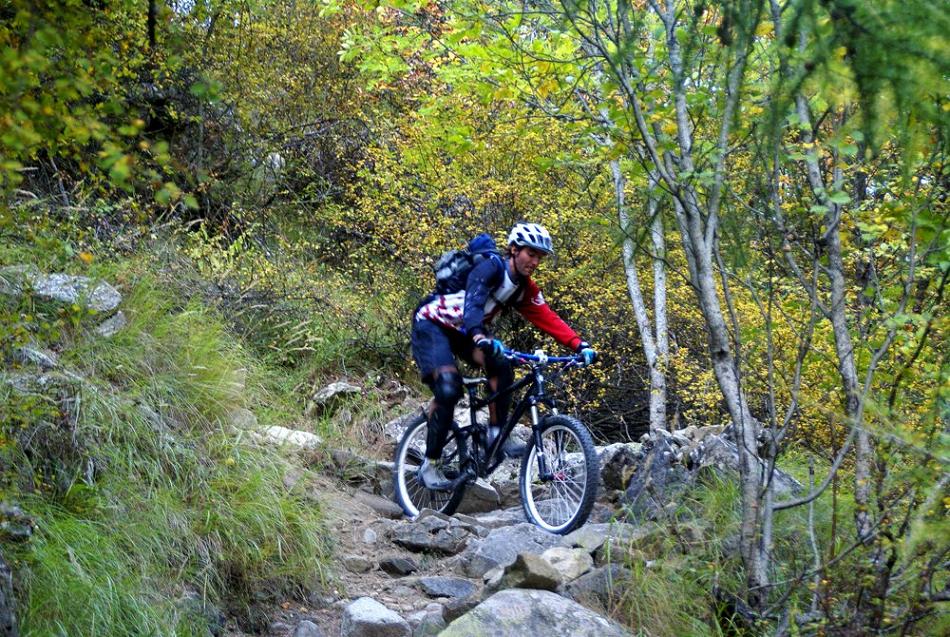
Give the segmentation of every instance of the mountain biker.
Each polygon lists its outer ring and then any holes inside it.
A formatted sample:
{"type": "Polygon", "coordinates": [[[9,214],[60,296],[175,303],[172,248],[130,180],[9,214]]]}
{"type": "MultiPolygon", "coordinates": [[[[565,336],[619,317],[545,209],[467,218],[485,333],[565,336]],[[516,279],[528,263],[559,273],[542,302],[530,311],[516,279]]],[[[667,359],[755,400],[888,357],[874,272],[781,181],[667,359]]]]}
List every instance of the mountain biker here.
{"type": "MultiPolygon", "coordinates": [[[[457,367],[456,356],[484,368],[493,392],[510,386],[514,379],[511,363],[502,356],[503,345],[489,330],[488,326],[497,315],[511,306],[537,327],[563,345],[582,355],[585,364],[593,363],[596,351],[548,306],[531,276],[544,256],[554,253],[551,238],[544,226],[522,222],[514,225],[509,234],[507,252],[500,257],[488,258],[475,265],[468,275],[464,289],[455,293],[430,295],[416,310],[411,333],[411,347],[413,356],[423,380],[433,392],[434,399],[428,415],[426,457],[419,471],[423,482],[427,489],[447,489],[451,484],[441,471],[440,460],[452,422],[455,405],[463,394],[462,378],[457,367]]],[[[489,445],[496,439],[507,419],[511,395],[498,398],[489,408],[489,445]]],[[[523,455],[525,445],[508,440],[503,451],[511,458],[523,455]]]]}

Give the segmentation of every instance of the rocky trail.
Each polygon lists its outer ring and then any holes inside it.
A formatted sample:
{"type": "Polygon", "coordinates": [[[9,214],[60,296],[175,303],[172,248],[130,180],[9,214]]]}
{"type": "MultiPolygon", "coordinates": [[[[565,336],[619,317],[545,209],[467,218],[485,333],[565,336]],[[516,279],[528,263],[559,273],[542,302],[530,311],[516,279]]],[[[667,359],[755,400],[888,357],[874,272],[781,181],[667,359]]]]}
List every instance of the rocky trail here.
{"type": "MultiPolygon", "coordinates": [[[[676,496],[695,481],[700,471],[733,472],[738,462],[735,446],[724,427],[691,428],[675,432],[661,432],[638,443],[619,443],[597,449],[602,464],[599,498],[587,524],[566,536],[550,535],[526,521],[518,498],[517,475],[520,461],[506,461],[490,479],[472,485],[455,516],[425,510],[416,520],[406,520],[392,497],[391,462],[363,458],[352,451],[335,450],[322,452],[329,462],[312,495],[325,507],[337,555],[331,595],[314,596],[307,605],[289,601],[274,610],[268,634],[277,637],[351,636],[494,635],[558,634],[607,636],[630,634],[611,617],[632,573],[622,556],[662,538],[662,520],[676,507],[676,496]]],[[[272,427],[259,434],[259,438],[312,453],[324,444],[313,434],[272,427]]],[[[387,458],[412,414],[385,425],[378,454],[387,458]]],[[[789,476],[776,474],[779,490],[795,490],[799,487],[789,476]]],[[[318,391],[324,401],[337,392],[349,391],[343,383],[318,391]]],[[[689,531],[701,540],[703,528],[689,531]]],[[[515,434],[527,435],[527,427],[515,434]]]]}

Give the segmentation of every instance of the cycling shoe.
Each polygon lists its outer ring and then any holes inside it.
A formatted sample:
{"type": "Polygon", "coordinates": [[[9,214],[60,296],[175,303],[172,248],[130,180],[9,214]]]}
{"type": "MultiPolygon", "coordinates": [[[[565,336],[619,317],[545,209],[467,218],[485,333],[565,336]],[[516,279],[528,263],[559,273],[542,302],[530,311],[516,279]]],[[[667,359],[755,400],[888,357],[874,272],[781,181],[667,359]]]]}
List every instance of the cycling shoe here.
{"type": "Polygon", "coordinates": [[[445,491],[452,489],[452,483],[443,473],[440,467],[433,463],[427,458],[426,458],[420,467],[417,475],[427,489],[445,491]]]}

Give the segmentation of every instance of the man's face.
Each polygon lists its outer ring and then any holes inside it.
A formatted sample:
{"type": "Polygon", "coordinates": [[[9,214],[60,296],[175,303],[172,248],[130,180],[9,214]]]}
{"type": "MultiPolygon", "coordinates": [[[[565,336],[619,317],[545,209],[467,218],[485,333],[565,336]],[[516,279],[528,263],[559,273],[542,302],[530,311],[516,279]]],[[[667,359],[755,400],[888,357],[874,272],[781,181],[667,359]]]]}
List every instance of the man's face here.
{"type": "Polygon", "coordinates": [[[530,247],[514,248],[514,266],[517,272],[523,276],[531,276],[545,255],[545,253],[530,247]]]}

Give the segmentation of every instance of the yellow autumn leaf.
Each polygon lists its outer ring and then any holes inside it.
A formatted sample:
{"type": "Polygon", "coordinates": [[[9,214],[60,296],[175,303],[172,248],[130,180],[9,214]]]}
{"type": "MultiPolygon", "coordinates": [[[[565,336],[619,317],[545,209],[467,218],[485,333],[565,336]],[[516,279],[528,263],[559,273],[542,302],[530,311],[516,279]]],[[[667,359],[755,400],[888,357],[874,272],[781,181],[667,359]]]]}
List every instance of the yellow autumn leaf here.
{"type": "Polygon", "coordinates": [[[84,251],[78,253],[78,258],[84,263],[88,265],[94,260],[94,256],[91,253],[84,251]]]}

